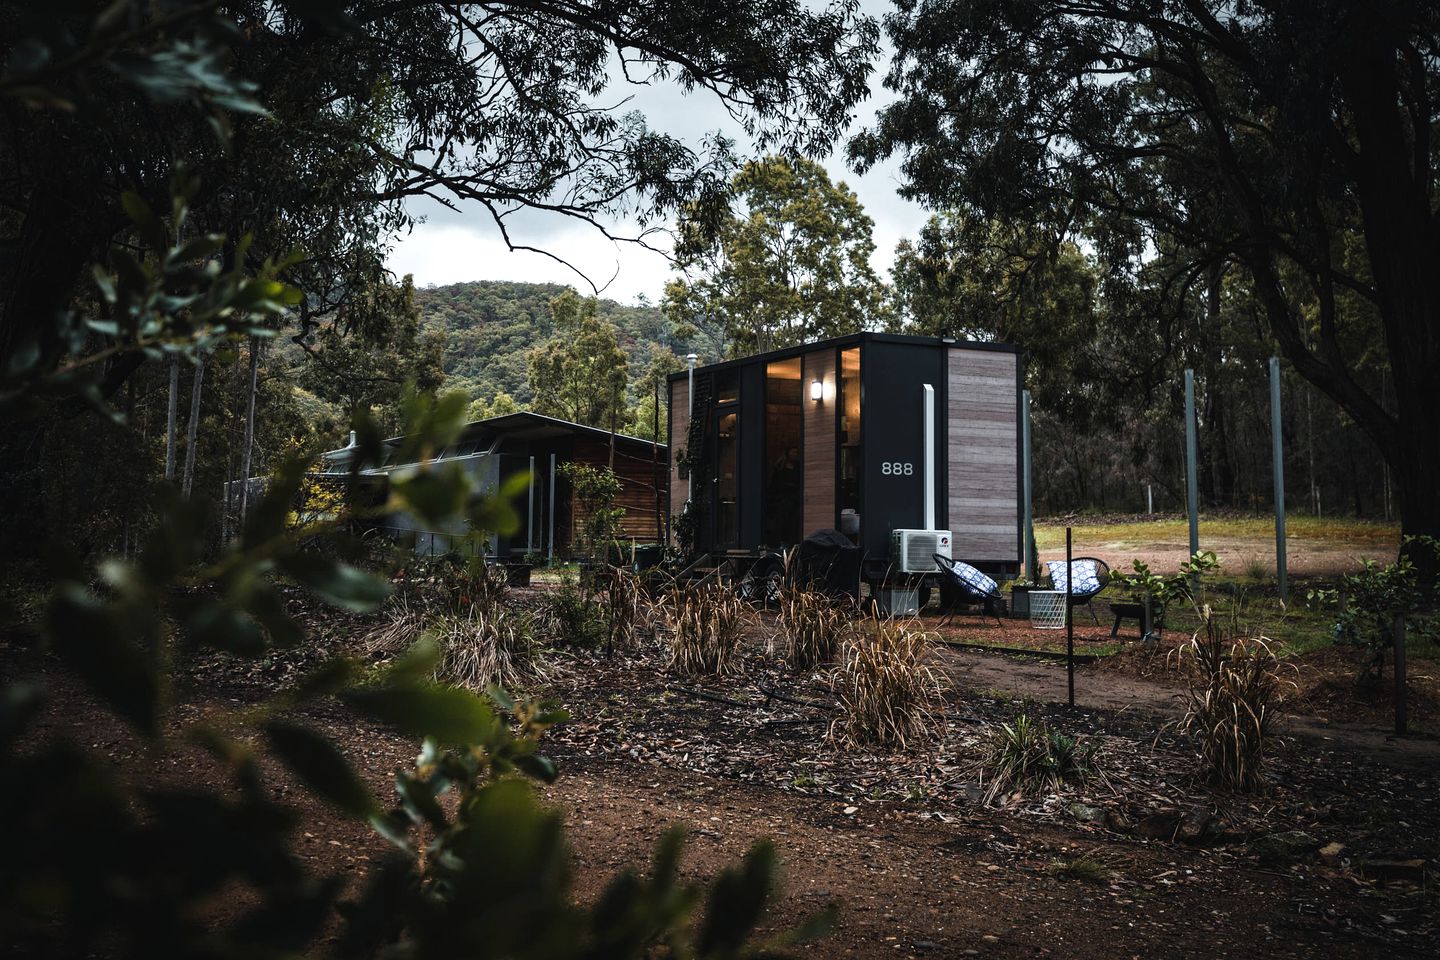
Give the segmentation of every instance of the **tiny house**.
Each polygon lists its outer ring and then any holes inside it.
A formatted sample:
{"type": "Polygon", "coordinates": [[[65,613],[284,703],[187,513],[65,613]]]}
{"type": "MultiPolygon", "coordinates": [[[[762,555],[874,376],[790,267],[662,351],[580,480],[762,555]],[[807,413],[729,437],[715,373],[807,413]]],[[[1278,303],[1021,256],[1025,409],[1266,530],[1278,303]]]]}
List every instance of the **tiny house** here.
{"type": "Polygon", "coordinates": [[[1022,358],[1014,346],[875,333],[862,333],[700,367],[669,377],[669,504],[672,538],[695,555],[726,556],[759,555],[799,543],[814,531],[838,529],[863,550],[863,577],[874,584],[895,574],[934,571],[932,552],[948,554],[998,576],[1015,576],[1021,562],[1021,412],[1022,358]]]}

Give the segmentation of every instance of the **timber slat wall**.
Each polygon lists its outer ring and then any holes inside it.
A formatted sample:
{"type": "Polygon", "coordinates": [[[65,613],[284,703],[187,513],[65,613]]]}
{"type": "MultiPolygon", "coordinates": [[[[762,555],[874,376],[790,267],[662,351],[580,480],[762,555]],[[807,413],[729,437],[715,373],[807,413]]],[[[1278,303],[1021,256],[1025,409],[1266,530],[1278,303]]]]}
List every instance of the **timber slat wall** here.
{"type": "MultiPolygon", "coordinates": [[[[664,451],[660,452],[658,466],[635,452],[617,448],[613,470],[622,485],[615,505],[626,509],[620,523],[620,538],[626,540],[634,539],[646,543],[656,543],[657,528],[656,521],[657,503],[656,480],[663,477],[666,468],[664,451]]],[[[609,447],[605,442],[577,439],[574,450],[574,459],[597,466],[609,465],[609,447]]],[[[572,492],[571,510],[570,547],[574,548],[585,518],[572,492]]]]}
{"type": "Polygon", "coordinates": [[[948,358],[948,514],[956,558],[983,561],[1019,561],[1017,488],[1018,478],[1016,355],[1007,352],[951,349],[948,358]]]}
{"type": "Polygon", "coordinates": [[[804,355],[802,364],[803,444],[803,519],[802,536],[836,526],[836,456],[837,430],[835,405],[837,398],[835,365],[836,354],[833,349],[804,355]],[[810,383],[819,378],[824,385],[823,400],[818,403],[810,399],[810,383]]]}
{"type": "Polygon", "coordinates": [[[677,380],[671,384],[668,445],[670,463],[669,472],[669,515],[672,520],[680,516],[688,495],[688,481],[680,479],[675,460],[682,450],[688,450],[689,409],[689,389],[687,380],[677,380]]]}

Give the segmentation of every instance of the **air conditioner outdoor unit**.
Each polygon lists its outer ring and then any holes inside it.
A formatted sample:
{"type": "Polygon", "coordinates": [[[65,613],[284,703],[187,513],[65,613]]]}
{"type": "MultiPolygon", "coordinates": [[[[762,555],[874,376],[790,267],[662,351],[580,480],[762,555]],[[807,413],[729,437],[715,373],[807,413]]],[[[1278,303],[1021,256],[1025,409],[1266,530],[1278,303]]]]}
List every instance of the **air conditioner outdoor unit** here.
{"type": "Polygon", "coordinates": [[[897,529],[891,533],[891,557],[896,569],[902,573],[931,573],[936,571],[935,555],[951,557],[951,532],[947,530],[897,529]]]}

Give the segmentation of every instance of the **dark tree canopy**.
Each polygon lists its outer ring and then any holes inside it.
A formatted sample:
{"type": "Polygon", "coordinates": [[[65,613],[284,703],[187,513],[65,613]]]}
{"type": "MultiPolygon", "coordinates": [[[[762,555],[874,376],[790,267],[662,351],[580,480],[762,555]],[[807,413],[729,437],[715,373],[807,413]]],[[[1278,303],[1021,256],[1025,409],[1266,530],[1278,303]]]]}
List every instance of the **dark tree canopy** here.
{"type": "MultiPolygon", "coordinates": [[[[735,166],[731,143],[719,134],[692,145],[653,128],[626,101],[628,82],[671,84],[721,102],[758,144],[800,153],[826,147],[865,90],[878,30],[850,1],[822,7],[794,0],[715,2],[608,0],[444,3],[433,0],[0,0],[0,395],[20,356],[42,376],[89,357],[98,396],[131,417],[115,440],[147,452],[170,396],[161,350],[188,350],[186,330],[166,327],[144,349],[77,321],[110,320],[96,309],[93,267],[113,261],[148,270],[173,243],[216,237],[200,268],[257,273],[271,259],[285,263],[275,279],[303,293],[286,313],[267,314],[270,330],[294,342],[261,352],[257,445],[242,440],[250,377],[215,376],[231,357],[222,351],[198,409],[230,429],[204,432],[199,488],[211,497],[250,460],[236,448],[259,449],[258,472],[282,446],[323,442],[310,431],[268,432],[286,410],[323,408],[326,422],[343,422],[349,405],[377,407],[384,421],[403,382],[432,388],[438,380],[433,340],[417,330],[411,290],[384,266],[390,239],[412,222],[406,203],[425,196],[495,220],[513,245],[510,216],[523,209],[605,225],[650,219],[721,196],[735,166]],[[175,173],[182,168],[193,190],[184,227],[169,216],[175,173]],[[144,230],[131,217],[141,206],[157,212],[144,230]]],[[[36,448],[73,449],[82,463],[90,422],[52,404],[27,425],[0,433],[0,461],[34,465],[36,448]]],[[[10,513],[43,528],[61,523],[63,511],[43,508],[37,477],[13,468],[0,476],[10,513]]],[[[107,515],[95,537],[120,539],[151,493],[148,483],[125,482],[126,506],[107,515]]]]}
{"type": "Polygon", "coordinates": [[[234,237],[253,232],[256,256],[299,245],[307,254],[293,277],[309,294],[302,323],[320,322],[357,287],[372,286],[382,275],[385,240],[408,221],[402,201],[421,196],[485,212],[511,241],[509,214],[527,207],[601,223],[617,216],[652,217],[719,194],[731,176],[731,143],[718,135],[695,147],[650,127],[641,114],[626,107],[624,82],[669,83],[718,98],[759,145],[808,152],[827,147],[864,90],[878,31],[848,0],[817,11],[795,0],[440,3],[429,0],[196,3],[162,0],[124,4],[100,20],[101,2],[35,5],[8,0],[0,5],[0,60],[11,64],[0,81],[0,161],[8,173],[0,185],[8,248],[0,355],[47,330],[51,315],[75,294],[84,266],[126,233],[117,197],[134,188],[160,207],[173,163],[185,161],[207,186],[195,220],[234,237]],[[153,64],[130,74],[116,65],[168,45],[170,59],[201,78],[237,75],[253,83],[267,115],[234,111],[234,99],[156,81],[153,64]],[[215,138],[216,125],[234,130],[227,150],[215,138]]]}
{"type": "Polygon", "coordinates": [[[1036,222],[1090,237],[1114,269],[1132,269],[1159,250],[1177,273],[1196,277],[1227,261],[1245,269],[1274,341],[1296,371],[1337,402],[1369,435],[1398,472],[1405,533],[1440,533],[1440,506],[1429,490],[1440,464],[1440,438],[1428,410],[1440,384],[1440,227],[1436,207],[1436,99],[1440,82],[1440,7],[1421,0],[1287,0],[1265,3],[1200,0],[901,0],[885,24],[898,52],[886,83],[901,96],[850,148],[861,167],[901,153],[907,193],[941,208],[973,205],[994,219],[1036,222]],[[1370,389],[1358,369],[1367,359],[1354,343],[1384,341],[1394,402],[1370,389]]]}

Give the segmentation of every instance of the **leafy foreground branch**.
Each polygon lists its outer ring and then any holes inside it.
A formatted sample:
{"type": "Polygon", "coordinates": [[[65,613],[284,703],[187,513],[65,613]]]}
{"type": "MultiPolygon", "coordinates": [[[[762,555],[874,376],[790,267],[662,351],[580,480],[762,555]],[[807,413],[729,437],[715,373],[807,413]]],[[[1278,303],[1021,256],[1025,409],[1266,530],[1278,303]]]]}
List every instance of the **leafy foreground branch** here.
{"type": "MultiPolygon", "coordinates": [[[[674,829],[659,843],[650,872],[618,874],[593,906],[577,905],[560,815],[538,804],[526,780],[554,781],[558,771],[537,749],[546,728],[567,718],[548,704],[518,704],[492,690],[498,710],[472,692],[434,682],[437,650],[422,643],[377,675],[344,658],[328,662],[295,686],[261,703],[181,727],[169,713],[172,653],[184,642],[252,659],[306,639],[276,589],[279,578],[299,583],[338,608],[372,611],[390,592],[387,582],[341,560],[345,545],[333,538],[324,554],[301,549],[313,531],[287,527],[288,508],[303,476],[303,463],[282,472],[255,511],[244,539],[226,558],[201,568],[198,511],[177,500],[135,561],[105,560],[95,572],[78,567],[60,571],[45,621],[44,641],[113,713],[137,733],[152,758],[189,744],[210,754],[229,786],[177,785],[132,770],[120,771],[104,755],[58,736],[39,742],[36,725],[47,695],[39,685],[9,681],[0,690],[0,816],[10,830],[0,895],[0,923],[10,947],[45,955],[208,957],[277,955],[539,957],[642,957],[662,947],[675,957],[772,956],[825,929],[829,915],[762,945],[754,934],[775,891],[775,851],[763,843],[705,887],[678,882],[683,835],[674,829]],[[341,878],[310,876],[292,841],[302,825],[297,809],[275,802],[262,760],[275,758],[311,791],[351,817],[366,819],[394,846],[354,900],[341,900],[341,878]],[[424,742],[415,766],[396,776],[394,804],[383,808],[332,741],[296,719],[296,711],[326,697],[424,742]],[[248,906],[230,923],[211,919],[222,902],[248,906]]],[[[514,512],[476,496],[464,475],[435,471],[411,481],[425,496],[406,505],[419,513],[448,502],[503,526],[514,512]]],[[[417,430],[437,446],[458,427],[458,415],[443,403],[417,410],[417,430]]]]}

